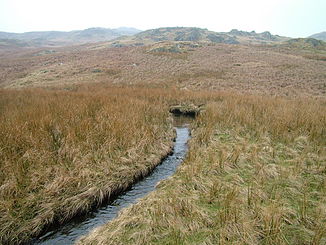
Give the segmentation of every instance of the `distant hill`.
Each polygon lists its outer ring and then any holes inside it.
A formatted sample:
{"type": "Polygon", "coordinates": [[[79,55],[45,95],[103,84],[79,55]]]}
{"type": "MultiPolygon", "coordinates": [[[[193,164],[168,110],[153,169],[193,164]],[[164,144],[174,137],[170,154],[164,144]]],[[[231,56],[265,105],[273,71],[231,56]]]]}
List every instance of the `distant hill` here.
{"type": "Polygon", "coordinates": [[[229,32],[215,32],[204,29],[192,27],[168,27],[162,28],[153,29],[141,32],[133,36],[117,38],[117,39],[112,41],[112,46],[116,46],[116,47],[133,45],[134,46],[146,45],[164,41],[180,41],[203,42],[221,43],[232,44],[258,44],[284,41],[289,39],[289,38],[277,36],[267,32],[260,33],[239,31],[235,29],[229,32]]]}
{"type": "Polygon", "coordinates": [[[296,39],[291,39],[286,42],[285,41],[285,45],[301,49],[314,49],[325,50],[326,52],[326,42],[312,38],[294,38],[296,39]]]}
{"type": "Polygon", "coordinates": [[[12,39],[0,39],[0,47],[6,47],[10,48],[13,47],[27,47],[31,45],[27,42],[21,41],[22,40],[12,39]]]}
{"type": "Polygon", "coordinates": [[[308,37],[311,38],[312,38],[320,40],[326,41],[326,32],[322,32],[320,33],[314,34],[308,37]]]}
{"type": "Polygon", "coordinates": [[[254,31],[248,32],[244,31],[240,31],[236,29],[233,29],[229,32],[224,33],[235,38],[240,42],[245,43],[263,43],[280,42],[285,41],[290,39],[290,38],[277,35],[272,35],[270,32],[266,31],[261,33],[257,33],[254,31]]]}
{"type": "Polygon", "coordinates": [[[58,46],[78,44],[106,41],[114,39],[123,36],[133,35],[138,33],[141,31],[134,28],[122,27],[116,29],[102,28],[91,28],[83,30],[79,30],[67,32],[55,31],[30,32],[22,33],[16,33],[0,32],[0,39],[10,43],[18,43],[20,46],[24,44],[27,46],[58,46]]]}
{"type": "Polygon", "coordinates": [[[151,40],[155,42],[162,41],[197,41],[195,42],[203,41],[220,42],[234,44],[238,44],[237,40],[227,35],[213,32],[206,29],[195,28],[183,27],[172,27],[168,28],[161,28],[149,30],[140,33],[135,35],[135,38],[141,40],[151,40]]]}
{"type": "Polygon", "coordinates": [[[62,46],[89,43],[102,42],[109,41],[108,45],[113,47],[130,46],[141,46],[164,41],[171,42],[196,42],[215,43],[238,44],[263,44],[276,43],[289,40],[290,38],[273,35],[269,32],[257,33],[255,31],[249,32],[234,29],[229,32],[215,32],[200,28],[190,27],[170,27],[160,28],[143,31],[133,28],[125,27],[121,27],[116,29],[100,28],[92,28],[67,32],[53,31],[14,33],[0,32],[0,46],[13,47],[41,47],[62,46]]]}
{"type": "Polygon", "coordinates": [[[276,47],[284,53],[290,53],[303,56],[303,57],[316,60],[325,61],[326,61],[326,42],[312,38],[295,38],[284,42],[273,45],[272,46],[272,47],[276,47]]]}

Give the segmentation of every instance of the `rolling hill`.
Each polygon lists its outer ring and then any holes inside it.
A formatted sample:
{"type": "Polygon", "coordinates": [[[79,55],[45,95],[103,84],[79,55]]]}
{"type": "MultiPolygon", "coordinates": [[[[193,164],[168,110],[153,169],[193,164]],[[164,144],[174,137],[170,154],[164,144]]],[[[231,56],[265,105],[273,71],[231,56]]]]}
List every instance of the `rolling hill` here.
{"type": "Polygon", "coordinates": [[[308,37],[320,40],[326,41],[326,30],[325,32],[321,32],[321,33],[314,34],[308,37]]]}
{"type": "Polygon", "coordinates": [[[171,41],[175,42],[184,41],[197,42],[214,43],[237,44],[265,44],[279,42],[289,40],[290,38],[273,35],[269,32],[257,33],[254,31],[251,32],[241,31],[234,29],[229,32],[214,32],[206,29],[191,27],[169,27],[147,30],[142,32],[134,28],[122,27],[117,29],[99,28],[90,28],[83,30],[72,31],[68,32],[52,31],[17,33],[0,32],[0,40],[2,40],[2,48],[6,43],[6,47],[10,46],[15,47],[39,47],[62,46],[83,44],[87,43],[104,42],[108,41],[110,46],[116,47],[129,46],[141,46],[155,43],[163,41],[171,41]]]}
{"type": "Polygon", "coordinates": [[[302,49],[309,49],[313,48],[316,49],[325,50],[326,52],[326,42],[313,38],[294,38],[296,39],[291,39],[286,42],[289,45],[302,49]]]}
{"type": "Polygon", "coordinates": [[[10,43],[19,43],[20,47],[23,42],[25,46],[59,46],[79,44],[106,41],[123,36],[133,35],[141,31],[134,28],[122,27],[116,29],[102,28],[90,28],[83,30],[79,30],[67,32],[55,31],[28,32],[24,33],[16,33],[0,32],[0,39],[5,40],[10,43]]]}
{"type": "Polygon", "coordinates": [[[249,32],[241,31],[234,29],[229,32],[214,32],[207,29],[198,28],[192,27],[167,27],[161,28],[153,29],[141,32],[135,35],[127,37],[121,37],[116,39],[112,41],[112,46],[118,47],[125,46],[139,46],[151,44],[158,42],[167,41],[179,41],[202,42],[218,43],[233,44],[263,44],[268,43],[279,42],[289,40],[289,38],[276,35],[273,35],[269,32],[257,33],[253,31],[249,32]]]}

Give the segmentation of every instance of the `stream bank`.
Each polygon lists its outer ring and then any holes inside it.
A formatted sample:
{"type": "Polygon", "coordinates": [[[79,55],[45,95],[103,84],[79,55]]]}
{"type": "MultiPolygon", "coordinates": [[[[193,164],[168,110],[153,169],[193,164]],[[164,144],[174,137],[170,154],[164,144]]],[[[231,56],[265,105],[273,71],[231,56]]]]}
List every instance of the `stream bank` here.
{"type": "Polygon", "coordinates": [[[38,239],[34,240],[33,244],[73,244],[80,236],[84,235],[94,228],[104,224],[113,219],[117,216],[120,210],[136,202],[140,198],[146,195],[150,192],[154,190],[158,182],[167,178],[173,174],[185,156],[188,149],[187,142],[190,137],[189,123],[193,120],[192,118],[180,116],[174,116],[174,127],[177,134],[174,147],[172,153],[165,158],[149,175],[133,185],[127,190],[123,192],[112,201],[86,216],[78,217],[66,224],[48,232],[38,239]]]}

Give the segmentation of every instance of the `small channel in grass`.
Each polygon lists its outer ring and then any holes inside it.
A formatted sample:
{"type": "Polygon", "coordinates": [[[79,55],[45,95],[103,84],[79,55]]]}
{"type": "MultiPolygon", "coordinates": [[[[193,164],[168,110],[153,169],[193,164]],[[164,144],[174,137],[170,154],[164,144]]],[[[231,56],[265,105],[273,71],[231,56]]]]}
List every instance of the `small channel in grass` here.
{"type": "Polygon", "coordinates": [[[173,174],[184,158],[188,150],[188,146],[187,143],[190,137],[189,124],[192,122],[193,118],[180,115],[173,116],[174,127],[177,134],[172,154],[168,156],[149,175],[133,185],[130,189],[117,196],[114,200],[87,215],[82,217],[77,217],[66,224],[54,230],[48,232],[33,242],[33,244],[54,245],[65,245],[72,244],[80,237],[87,234],[88,232],[97,227],[104,224],[113,219],[117,216],[120,210],[129,206],[155,189],[158,182],[167,178],[173,174]]]}

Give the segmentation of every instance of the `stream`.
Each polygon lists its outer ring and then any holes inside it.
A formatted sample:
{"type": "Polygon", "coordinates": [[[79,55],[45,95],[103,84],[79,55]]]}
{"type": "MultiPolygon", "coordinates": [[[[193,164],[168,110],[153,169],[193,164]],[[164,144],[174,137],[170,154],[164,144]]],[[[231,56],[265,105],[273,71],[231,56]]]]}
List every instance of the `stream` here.
{"type": "Polygon", "coordinates": [[[172,154],[166,157],[161,164],[156,167],[151,174],[133,185],[130,189],[121,194],[108,204],[92,212],[86,216],[78,217],[54,230],[48,232],[33,242],[33,244],[52,245],[67,245],[72,244],[82,236],[85,235],[93,229],[97,227],[105,224],[116,217],[121,209],[128,207],[155,189],[155,187],[159,181],[163,180],[174,174],[177,168],[184,158],[188,150],[187,142],[190,137],[189,123],[191,123],[192,119],[188,117],[178,116],[174,116],[174,127],[177,134],[172,154]]]}

